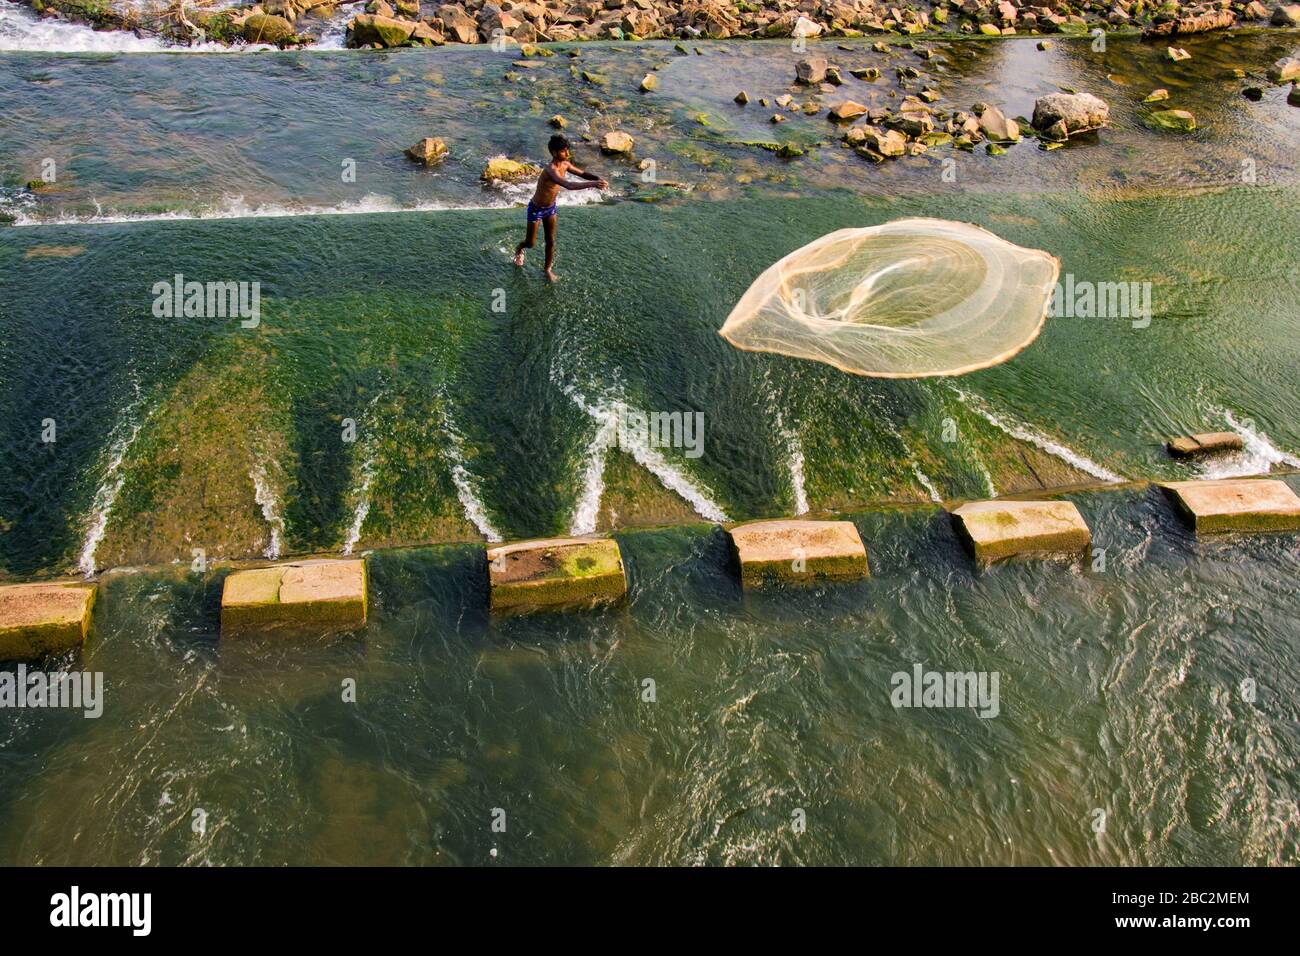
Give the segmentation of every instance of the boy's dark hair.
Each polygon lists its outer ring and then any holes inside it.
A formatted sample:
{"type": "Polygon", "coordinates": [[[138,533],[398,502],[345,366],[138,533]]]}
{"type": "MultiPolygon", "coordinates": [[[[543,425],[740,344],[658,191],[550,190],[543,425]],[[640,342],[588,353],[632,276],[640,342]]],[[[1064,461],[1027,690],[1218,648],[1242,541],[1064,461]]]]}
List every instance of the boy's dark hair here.
{"type": "Polygon", "coordinates": [[[551,154],[555,154],[562,150],[570,149],[570,144],[565,136],[557,134],[551,137],[548,144],[548,148],[551,154]]]}

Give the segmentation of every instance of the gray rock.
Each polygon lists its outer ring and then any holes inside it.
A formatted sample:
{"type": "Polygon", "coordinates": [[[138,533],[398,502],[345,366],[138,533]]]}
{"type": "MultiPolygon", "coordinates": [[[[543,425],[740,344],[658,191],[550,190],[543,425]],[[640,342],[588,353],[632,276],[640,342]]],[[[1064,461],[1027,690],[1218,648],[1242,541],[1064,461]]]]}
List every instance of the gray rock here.
{"type": "Polygon", "coordinates": [[[818,85],[825,81],[829,62],[824,57],[813,57],[799,62],[796,66],[796,82],[805,85],[818,85]]]}
{"type": "Polygon", "coordinates": [[[1108,123],[1109,107],[1101,98],[1088,93],[1053,93],[1036,100],[1032,121],[1034,129],[1047,130],[1059,122],[1063,122],[1068,133],[1072,134],[1101,128],[1108,123]]]}

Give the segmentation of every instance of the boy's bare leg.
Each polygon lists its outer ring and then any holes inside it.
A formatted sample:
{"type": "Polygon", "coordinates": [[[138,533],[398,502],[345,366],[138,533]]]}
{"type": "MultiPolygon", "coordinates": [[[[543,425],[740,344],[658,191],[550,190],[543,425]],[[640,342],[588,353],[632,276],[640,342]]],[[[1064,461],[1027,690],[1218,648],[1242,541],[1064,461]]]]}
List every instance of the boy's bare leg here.
{"type": "Polygon", "coordinates": [[[535,242],[537,227],[536,221],[532,221],[527,223],[526,237],[518,244],[515,251],[514,262],[517,266],[524,266],[524,250],[533,247],[535,242]]]}
{"type": "Polygon", "coordinates": [[[545,242],[545,277],[552,282],[558,281],[558,277],[553,272],[553,264],[555,253],[555,242],[557,222],[557,217],[553,215],[543,219],[545,242]]]}

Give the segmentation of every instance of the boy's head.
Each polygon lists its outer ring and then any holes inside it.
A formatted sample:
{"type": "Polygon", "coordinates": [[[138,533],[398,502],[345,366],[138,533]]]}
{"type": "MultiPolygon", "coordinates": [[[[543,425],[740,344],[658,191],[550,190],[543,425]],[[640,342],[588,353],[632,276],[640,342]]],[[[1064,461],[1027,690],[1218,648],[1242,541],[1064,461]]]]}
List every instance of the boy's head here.
{"type": "Polygon", "coordinates": [[[568,159],[570,151],[570,144],[566,137],[556,134],[549,139],[548,147],[553,159],[558,161],[568,159]]]}

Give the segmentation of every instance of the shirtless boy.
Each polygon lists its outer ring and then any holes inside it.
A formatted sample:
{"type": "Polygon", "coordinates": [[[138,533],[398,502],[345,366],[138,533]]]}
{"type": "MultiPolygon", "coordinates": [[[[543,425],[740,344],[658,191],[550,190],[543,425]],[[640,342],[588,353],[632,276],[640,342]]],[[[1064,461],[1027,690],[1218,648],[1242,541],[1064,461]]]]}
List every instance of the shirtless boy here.
{"type": "Polygon", "coordinates": [[[570,144],[564,136],[554,135],[548,145],[552,160],[541,172],[535,192],[527,207],[527,229],[525,238],[516,247],[514,262],[518,267],[524,264],[525,250],[534,247],[538,221],[543,223],[545,238],[545,277],[553,283],[559,278],[553,272],[557,215],[557,199],[560,189],[573,190],[608,187],[608,183],[595,174],[587,172],[573,165],[570,159],[570,144]],[[571,171],[583,181],[571,180],[565,176],[571,171]]]}

